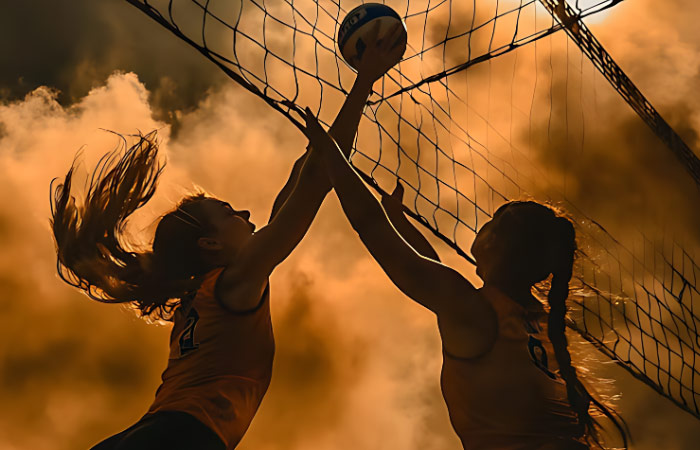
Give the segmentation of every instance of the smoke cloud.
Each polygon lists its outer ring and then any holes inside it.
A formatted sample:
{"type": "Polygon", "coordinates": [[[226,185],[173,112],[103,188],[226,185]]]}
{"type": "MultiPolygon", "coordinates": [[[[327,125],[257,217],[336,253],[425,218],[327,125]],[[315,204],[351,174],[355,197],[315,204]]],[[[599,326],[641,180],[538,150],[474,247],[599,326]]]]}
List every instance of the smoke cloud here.
{"type": "Polygon", "coordinates": [[[20,99],[40,86],[50,86],[59,92],[57,99],[61,105],[67,106],[78,101],[115,71],[136,72],[151,94],[151,104],[157,117],[176,125],[181,112],[192,110],[209,90],[225,83],[226,77],[212,64],[204,62],[199,54],[157,26],[151,19],[123,0],[107,0],[98,2],[82,0],[61,3],[48,0],[38,0],[30,2],[20,2],[5,11],[0,19],[0,37],[6,50],[0,54],[0,65],[4,68],[0,76],[0,98],[10,101],[20,99]]]}

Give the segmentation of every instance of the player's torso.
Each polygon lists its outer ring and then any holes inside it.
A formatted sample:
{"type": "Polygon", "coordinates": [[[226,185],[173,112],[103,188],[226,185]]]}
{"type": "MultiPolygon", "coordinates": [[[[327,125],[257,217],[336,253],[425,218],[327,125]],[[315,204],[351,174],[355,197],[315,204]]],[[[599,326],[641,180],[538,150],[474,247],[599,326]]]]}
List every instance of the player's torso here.
{"type": "MultiPolygon", "coordinates": [[[[534,439],[550,436],[568,437],[580,435],[580,429],[576,423],[576,416],[568,402],[565,382],[557,374],[558,367],[546,329],[546,313],[542,310],[527,311],[498,291],[481,291],[491,302],[498,316],[498,336],[491,350],[481,357],[463,360],[445,353],[441,382],[443,392],[453,425],[462,439],[469,438],[474,440],[473,447],[479,448],[480,439],[490,440],[505,436],[505,445],[512,437],[513,443],[524,442],[529,435],[534,439]]],[[[503,448],[520,448],[516,445],[503,448]]]]}
{"type": "Polygon", "coordinates": [[[256,378],[269,376],[271,369],[275,346],[269,310],[269,288],[267,288],[257,310],[239,314],[234,314],[224,309],[215,299],[213,293],[198,294],[187,308],[177,312],[170,338],[170,350],[168,368],[164,374],[164,380],[176,376],[193,377],[207,377],[225,375],[233,375],[256,378]]]}
{"type": "Polygon", "coordinates": [[[244,313],[233,313],[223,308],[215,298],[214,289],[220,270],[207,274],[194,299],[186,299],[183,308],[176,312],[170,340],[170,351],[167,368],[162,375],[162,382],[148,413],[171,410],[189,413],[217,433],[229,448],[234,448],[250,424],[269,385],[275,348],[269,309],[269,288],[266,289],[257,307],[244,313]]]}

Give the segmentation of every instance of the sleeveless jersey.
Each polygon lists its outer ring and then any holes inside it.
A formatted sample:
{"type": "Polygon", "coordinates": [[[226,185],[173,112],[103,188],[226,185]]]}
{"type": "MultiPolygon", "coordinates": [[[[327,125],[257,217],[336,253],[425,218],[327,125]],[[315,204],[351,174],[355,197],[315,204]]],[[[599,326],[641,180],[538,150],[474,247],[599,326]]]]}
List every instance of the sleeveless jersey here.
{"type": "Polygon", "coordinates": [[[543,307],[527,310],[498,290],[484,287],[480,292],[491,303],[497,314],[499,331],[494,345],[487,354],[474,358],[456,358],[443,349],[443,361],[441,387],[448,409],[451,422],[465,449],[476,450],[496,449],[503,450],[568,450],[589,449],[581,441],[583,430],[578,424],[577,418],[568,401],[565,382],[557,373],[557,366],[551,343],[547,337],[546,322],[547,315],[543,307]]]}
{"type": "Polygon", "coordinates": [[[220,305],[214,294],[215,284],[224,268],[219,268],[206,275],[193,300],[176,311],[170,339],[170,353],[167,367],[162,375],[162,382],[156,393],[155,400],[149,409],[148,414],[160,411],[181,411],[190,414],[217,433],[229,450],[235,448],[250,424],[269,385],[272,370],[274,344],[269,305],[269,284],[258,306],[253,310],[240,313],[231,312],[220,305]]]}

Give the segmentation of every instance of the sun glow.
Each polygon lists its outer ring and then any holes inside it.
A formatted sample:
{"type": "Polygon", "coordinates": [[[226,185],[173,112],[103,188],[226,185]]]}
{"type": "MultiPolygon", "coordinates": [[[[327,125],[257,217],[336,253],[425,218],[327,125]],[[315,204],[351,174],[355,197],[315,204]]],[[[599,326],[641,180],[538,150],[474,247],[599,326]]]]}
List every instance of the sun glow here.
{"type": "Polygon", "coordinates": [[[594,0],[569,0],[569,4],[577,10],[582,11],[586,14],[591,14],[586,16],[584,20],[587,23],[593,23],[595,24],[604,22],[608,18],[615,8],[615,7],[600,10],[611,2],[608,1],[594,0]]]}

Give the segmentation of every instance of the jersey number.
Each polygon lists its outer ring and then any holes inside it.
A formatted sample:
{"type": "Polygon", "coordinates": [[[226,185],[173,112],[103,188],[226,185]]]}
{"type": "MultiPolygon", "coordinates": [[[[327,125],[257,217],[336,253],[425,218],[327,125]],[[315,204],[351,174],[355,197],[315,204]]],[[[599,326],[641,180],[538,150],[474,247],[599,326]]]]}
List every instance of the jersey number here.
{"type": "Polygon", "coordinates": [[[191,308],[187,316],[184,329],[180,336],[179,342],[180,356],[182,357],[199,348],[199,343],[195,342],[195,328],[199,320],[199,316],[195,308],[191,308]]]}

